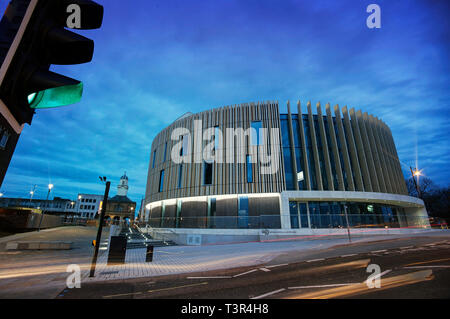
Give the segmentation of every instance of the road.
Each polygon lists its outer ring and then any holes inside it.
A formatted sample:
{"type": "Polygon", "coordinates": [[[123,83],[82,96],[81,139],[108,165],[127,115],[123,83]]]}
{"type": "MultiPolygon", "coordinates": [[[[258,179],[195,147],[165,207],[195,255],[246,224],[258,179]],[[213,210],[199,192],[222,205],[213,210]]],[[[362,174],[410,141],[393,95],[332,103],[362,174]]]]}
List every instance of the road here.
{"type": "MultiPolygon", "coordinates": [[[[80,266],[83,271],[89,269],[93,253],[92,240],[96,238],[97,228],[92,226],[66,226],[52,229],[14,235],[13,237],[18,237],[12,241],[68,241],[73,242],[73,248],[70,250],[26,250],[8,251],[5,249],[6,243],[6,238],[0,239],[0,299],[7,298],[37,298],[48,299],[53,298],[66,286],[67,270],[67,266],[71,264],[76,264],[80,266]]],[[[109,228],[105,228],[103,232],[102,238],[107,238],[109,234],[109,228]]]]}
{"type": "MultiPolygon", "coordinates": [[[[289,254],[282,255],[268,263],[256,266],[187,274],[91,283],[84,283],[80,289],[64,289],[56,298],[102,298],[106,299],[123,298],[168,298],[187,299],[232,298],[247,299],[284,298],[288,299],[321,298],[450,298],[450,239],[446,237],[416,237],[339,246],[315,252],[306,256],[289,254]],[[372,273],[367,272],[367,267],[374,264],[380,267],[380,288],[369,288],[365,282],[372,273]]],[[[373,284],[377,281],[371,280],[373,284]]]]}

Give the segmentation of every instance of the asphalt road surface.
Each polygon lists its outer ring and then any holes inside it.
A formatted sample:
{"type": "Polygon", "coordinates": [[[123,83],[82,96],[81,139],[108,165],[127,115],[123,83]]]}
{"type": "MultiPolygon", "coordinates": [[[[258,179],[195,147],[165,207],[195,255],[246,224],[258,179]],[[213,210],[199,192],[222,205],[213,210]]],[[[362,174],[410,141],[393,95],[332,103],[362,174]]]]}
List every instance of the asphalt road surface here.
{"type": "Polygon", "coordinates": [[[318,251],[313,255],[309,255],[307,259],[294,256],[283,255],[267,264],[250,267],[186,274],[84,284],[78,289],[65,289],[56,298],[102,298],[107,299],[140,298],[166,298],[193,299],[226,298],[253,299],[278,298],[282,299],[339,298],[450,298],[450,239],[441,237],[425,238],[405,238],[374,243],[366,243],[318,251]]]}

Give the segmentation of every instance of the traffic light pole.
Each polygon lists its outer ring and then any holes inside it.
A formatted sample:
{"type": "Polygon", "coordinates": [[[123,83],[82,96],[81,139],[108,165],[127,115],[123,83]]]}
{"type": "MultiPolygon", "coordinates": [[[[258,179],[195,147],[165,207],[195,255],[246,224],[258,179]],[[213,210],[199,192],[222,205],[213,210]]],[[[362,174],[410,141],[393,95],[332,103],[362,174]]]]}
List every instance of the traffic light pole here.
{"type": "Polygon", "coordinates": [[[348,217],[347,209],[347,205],[344,204],[344,209],[346,221],[347,229],[348,236],[349,242],[351,242],[351,238],[350,227],[348,217]]]}
{"type": "Polygon", "coordinates": [[[107,180],[104,196],[101,212],[99,220],[99,223],[97,235],[94,249],[94,253],[91,265],[90,276],[90,277],[94,277],[96,265],[98,254],[100,243],[105,213],[107,202],[110,186],[110,182],[108,181],[107,180]]]}

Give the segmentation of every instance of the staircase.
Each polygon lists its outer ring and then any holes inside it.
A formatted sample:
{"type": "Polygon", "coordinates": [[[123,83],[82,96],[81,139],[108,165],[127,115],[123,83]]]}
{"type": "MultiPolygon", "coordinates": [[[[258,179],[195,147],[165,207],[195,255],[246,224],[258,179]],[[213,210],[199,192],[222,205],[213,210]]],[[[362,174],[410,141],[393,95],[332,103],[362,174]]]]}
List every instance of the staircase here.
{"type": "Polygon", "coordinates": [[[127,249],[145,248],[150,245],[155,247],[159,247],[174,246],[178,244],[170,240],[157,240],[153,239],[150,235],[142,233],[136,229],[127,226],[123,226],[119,235],[119,236],[123,236],[127,237],[127,249]]]}

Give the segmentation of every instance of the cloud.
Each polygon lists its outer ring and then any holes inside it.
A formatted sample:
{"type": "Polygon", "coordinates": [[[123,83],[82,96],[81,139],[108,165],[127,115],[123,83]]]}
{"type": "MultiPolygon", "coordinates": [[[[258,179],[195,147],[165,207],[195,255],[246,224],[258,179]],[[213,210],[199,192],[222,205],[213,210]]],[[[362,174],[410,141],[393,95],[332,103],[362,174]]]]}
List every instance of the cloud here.
{"type": "Polygon", "coordinates": [[[445,15],[445,2],[412,1],[406,2],[379,1],[382,11],[382,29],[370,31],[365,25],[367,0],[357,4],[353,1],[231,1],[133,1],[133,6],[114,0],[104,1],[105,15],[102,29],[80,32],[96,41],[93,63],[76,66],[52,66],[53,70],[84,81],[83,101],[73,106],[38,111],[31,126],[26,127],[20,139],[2,188],[8,196],[26,196],[34,183],[44,190],[50,180],[55,184],[54,195],[75,199],[78,192],[103,193],[103,186],[98,180],[99,175],[106,176],[116,184],[125,169],[129,178],[131,199],[138,201],[144,195],[152,140],[158,132],[187,111],[198,112],[225,105],[264,100],[278,100],[282,111],[288,99],[345,105],[366,111],[382,119],[392,130],[401,161],[407,166],[415,164],[417,151],[420,168],[437,183],[447,186],[450,173],[441,170],[450,160],[448,141],[449,128],[449,65],[448,22],[445,15]]]}

